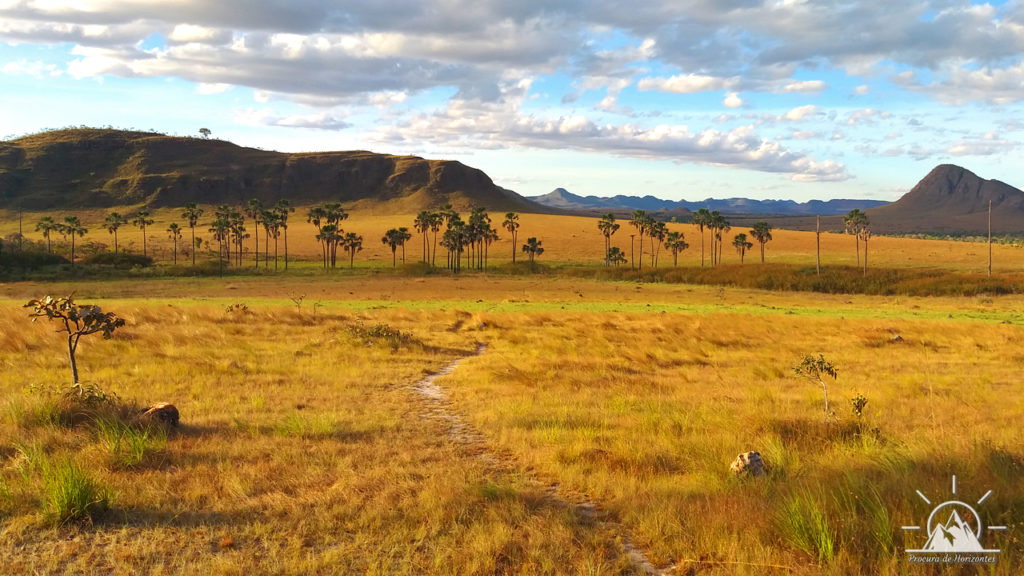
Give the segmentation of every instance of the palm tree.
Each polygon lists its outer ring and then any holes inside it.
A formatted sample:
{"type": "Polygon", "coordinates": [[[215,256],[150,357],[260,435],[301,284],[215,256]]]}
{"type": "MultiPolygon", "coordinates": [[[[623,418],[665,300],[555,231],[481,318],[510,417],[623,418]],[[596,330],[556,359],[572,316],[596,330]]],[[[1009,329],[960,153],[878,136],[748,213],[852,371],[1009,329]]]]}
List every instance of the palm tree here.
{"type": "Polygon", "coordinates": [[[174,266],[176,264],[176,260],[178,240],[181,238],[182,234],[180,227],[177,223],[171,223],[167,229],[169,236],[173,241],[174,266]]]}
{"type": "Polygon", "coordinates": [[[255,268],[258,269],[259,265],[258,231],[261,223],[261,217],[265,210],[261,200],[254,198],[249,200],[243,214],[254,220],[255,264],[255,268]]]}
{"type": "Polygon", "coordinates": [[[753,243],[749,242],[745,233],[740,233],[735,236],[732,244],[740,255],[741,257],[741,263],[743,263],[746,251],[753,247],[753,243]]]}
{"type": "Polygon", "coordinates": [[[403,228],[394,228],[387,230],[381,240],[382,244],[389,245],[393,255],[393,269],[396,265],[396,255],[398,247],[402,245],[403,251],[403,264],[404,262],[404,247],[405,241],[411,238],[411,235],[408,233],[407,228],[401,227],[403,228]]]}
{"type": "Polygon", "coordinates": [[[198,207],[196,203],[192,202],[186,204],[181,217],[187,219],[191,230],[192,244],[192,265],[195,266],[195,254],[198,248],[198,246],[195,241],[195,228],[198,222],[198,220],[202,215],[204,210],[198,207]]]}
{"type": "Polygon", "coordinates": [[[231,224],[228,218],[218,217],[211,224],[209,230],[213,235],[214,239],[218,241],[218,261],[220,274],[223,275],[224,265],[224,256],[225,246],[230,237],[231,224]]]}
{"type": "MultiPolygon", "coordinates": [[[[316,238],[320,243],[322,248],[323,262],[323,267],[327,269],[328,263],[328,247],[326,239],[332,235],[321,236],[322,226],[326,218],[326,213],[322,205],[310,208],[307,217],[307,222],[313,224],[317,232],[316,238]]],[[[337,228],[335,225],[334,232],[337,232],[337,228]]]]}
{"type": "Polygon", "coordinates": [[[275,250],[275,259],[274,270],[277,271],[278,267],[278,240],[281,236],[282,222],[282,215],[275,209],[264,212],[262,216],[267,226],[269,238],[273,238],[275,250]]]}
{"type": "Polygon", "coordinates": [[[652,218],[649,224],[648,234],[651,238],[652,246],[652,266],[656,267],[658,263],[657,259],[660,252],[661,246],[665,240],[667,235],[667,228],[664,222],[656,221],[652,218]],[[655,249],[654,242],[656,240],[658,241],[658,245],[655,249]]]}
{"type": "Polygon", "coordinates": [[[606,213],[598,222],[598,227],[605,239],[605,252],[606,256],[605,261],[606,266],[611,265],[610,256],[610,251],[611,247],[610,240],[611,236],[621,227],[616,221],[614,214],[610,213],[606,213]]]}
{"type": "Polygon", "coordinates": [[[432,223],[432,214],[429,210],[424,210],[419,213],[414,221],[414,228],[419,232],[423,234],[422,249],[423,247],[423,263],[429,263],[430,259],[428,237],[428,231],[430,230],[432,223]]]}
{"type": "Polygon", "coordinates": [[[36,231],[40,231],[47,242],[48,253],[52,253],[51,240],[51,233],[58,230],[59,224],[53,221],[52,217],[46,216],[40,219],[35,228],[36,231]]]}
{"type": "Polygon", "coordinates": [[[626,262],[626,258],[624,254],[620,248],[616,247],[612,247],[608,250],[607,254],[609,263],[617,267],[618,265],[626,262]]]}
{"type": "Polygon", "coordinates": [[[541,246],[543,242],[538,240],[534,236],[527,239],[527,243],[522,246],[522,251],[528,254],[531,266],[533,265],[536,257],[544,253],[544,248],[541,246]]]}
{"type": "Polygon", "coordinates": [[[703,267],[705,262],[704,241],[703,233],[706,226],[710,226],[710,221],[711,213],[705,208],[701,208],[693,215],[693,224],[698,227],[701,238],[701,266],[703,267]]]}
{"type": "Polygon", "coordinates": [[[75,236],[82,237],[88,232],[77,216],[66,216],[63,225],[61,225],[61,233],[71,236],[71,264],[73,268],[75,265],[75,236]]]}
{"type": "Polygon", "coordinates": [[[287,271],[289,263],[288,244],[287,229],[288,231],[288,214],[296,210],[287,199],[279,199],[274,208],[274,210],[278,217],[280,227],[283,231],[284,237],[284,253],[285,261],[284,269],[287,271]]]}
{"type": "Polygon", "coordinates": [[[761,261],[763,264],[765,260],[765,244],[773,239],[771,233],[772,227],[765,221],[757,221],[750,231],[752,237],[760,243],[761,261]]]}
{"type": "Polygon", "coordinates": [[[328,224],[318,228],[318,232],[316,239],[323,245],[324,261],[325,269],[329,263],[331,268],[335,268],[336,254],[336,249],[341,237],[340,232],[337,226],[333,224],[328,224]]]}
{"type": "Polygon", "coordinates": [[[510,212],[505,214],[505,219],[502,224],[505,229],[511,234],[512,246],[513,247],[512,254],[512,262],[515,263],[516,255],[516,249],[518,230],[520,226],[518,213],[510,212]]]}
{"type": "Polygon", "coordinates": [[[222,218],[227,220],[229,224],[230,240],[230,246],[234,247],[233,254],[229,248],[228,253],[233,255],[233,259],[237,266],[242,266],[242,256],[244,239],[251,236],[246,233],[245,220],[243,214],[236,209],[224,207],[222,218]]]}
{"type": "Polygon", "coordinates": [[[713,234],[713,241],[712,245],[713,255],[712,264],[715,265],[721,262],[722,242],[722,234],[731,230],[730,223],[726,220],[724,216],[717,211],[711,211],[709,221],[710,219],[709,227],[713,234]]]}
{"type": "Polygon", "coordinates": [[[842,218],[846,233],[855,235],[856,240],[857,258],[858,267],[860,264],[860,253],[859,248],[860,238],[860,234],[862,230],[869,226],[869,219],[866,213],[858,209],[853,209],[847,215],[842,218]]]}
{"type": "Polygon", "coordinates": [[[673,253],[673,265],[678,267],[678,254],[689,247],[682,232],[673,231],[668,234],[664,245],[673,253]]]}
{"type": "Polygon", "coordinates": [[[118,241],[117,230],[123,225],[128,223],[128,219],[117,212],[111,212],[105,217],[104,224],[108,232],[114,236],[115,248],[115,256],[118,252],[118,241]]]}
{"type": "Polygon", "coordinates": [[[444,214],[437,212],[432,212],[430,220],[430,229],[433,235],[433,243],[432,254],[430,262],[431,266],[436,266],[436,251],[438,240],[438,233],[445,220],[444,214]]]}
{"type": "Polygon", "coordinates": [[[863,241],[865,245],[864,256],[864,263],[863,267],[864,273],[866,276],[868,265],[868,242],[872,235],[870,230],[865,223],[865,226],[859,231],[858,235],[859,239],[863,241]]]}
{"type": "Polygon", "coordinates": [[[150,214],[148,210],[143,209],[138,211],[132,220],[132,224],[140,228],[143,234],[144,252],[144,256],[148,256],[146,232],[146,228],[154,222],[153,218],[149,218],[150,214]]]}
{"type": "Polygon", "coordinates": [[[350,268],[354,267],[354,257],[355,253],[362,250],[363,236],[351,232],[346,234],[342,240],[342,244],[344,248],[348,253],[350,257],[350,268]]]}
{"type": "Polygon", "coordinates": [[[630,220],[630,225],[636,228],[639,239],[639,251],[640,255],[639,260],[638,270],[642,269],[643,253],[643,237],[647,230],[651,222],[650,218],[644,210],[636,210],[632,212],[630,220]]]}

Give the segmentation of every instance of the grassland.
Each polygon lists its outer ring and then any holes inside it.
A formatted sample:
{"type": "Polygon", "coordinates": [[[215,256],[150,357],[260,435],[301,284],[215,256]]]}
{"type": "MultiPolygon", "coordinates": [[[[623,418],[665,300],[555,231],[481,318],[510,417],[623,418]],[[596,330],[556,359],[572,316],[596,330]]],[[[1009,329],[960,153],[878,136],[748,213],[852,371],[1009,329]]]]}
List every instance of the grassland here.
{"type": "MultiPolygon", "coordinates": [[[[725,266],[701,271],[698,232],[678,223],[691,245],[675,271],[663,249],[660,269],[641,276],[600,267],[601,240],[594,219],[523,215],[520,237],[539,236],[547,250],[537,273],[510,266],[512,244],[504,238],[490,248],[498,273],[435,274],[410,263],[419,258],[419,236],[407,247],[408,266],[391,271],[391,252],[377,240],[388,227],[411,226],[413,217],[357,212],[343,225],[366,238],[354,270],[319,271],[312,228],[297,215],[288,235],[293,264],[288,273],[239,271],[224,278],[191,275],[185,268],[0,284],[0,566],[12,573],[626,574],[641,570],[629,553],[632,543],[668,574],[1018,574],[1022,566],[1024,440],[1018,431],[1024,415],[1018,375],[1023,357],[1024,296],[998,288],[1020,282],[1024,251],[1015,246],[994,246],[997,285],[984,284],[985,245],[879,237],[871,240],[869,275],[858,274],[852,236],[823,234],[822,259],[840,289],[860,277],[868,294],[814,293],[793,280],[814,264],[814,234],[776,230],[766,265],[725,252],[725,266]],[[53,419],[58,389],[69,379],[61,340],[48,325],[29,323],[21,304],[31,297],[71,293],[123,315],[129,323],[109,341],[84,341],[78,360],[84,379],[134,404],[171,401],[182,411],[183,427],[139,441],[139,455],[122,450],[102,423],[68,427],[53,419]],[[985,523],[1010,527],[985,541],[1004,550],[996,566],[935,568],[907,564],[904,548],[922,545],[899,527],[923,522],[929,511],[915,490],[940,501],[948,498],[953,474],[966,500],[994,491],[981,512],[985,523]],[[111,494],[110,509],[92,523],[54,521],[46,503],[53,473],[69,462],[111,494]],[[465,446],[412,388],[413,382],[476,350],[479,342],[487,349],[436,381],[448,394],[447,408],[479,438],[465,446]],[[830,390],[836,416],[824,422],[820,389],[792,374],[804,354],[823,354],[840,368],[830,390]],[[737,481],[727,470],[733,457],[745,450],[760,450],[771,470],[764,478],[737,481]],[[364,328],[384,324],[410,336],[400,341],[367,338],[364,328]],[[860,393],[869,399],[863,418],[853,415],[849,399],[860,393]],[[899,284],[901,294],[870,294],[872,287],[899,284]],[[596,512],[580,514],[580,503],[593,503],[596,512]],[[248,312],[225,310],[244,303],[248,312]]],[[[178,213],[158,210],[148,243],[164,261],[170,248],[161,231],[178,213]]],[[[121,243],[137,251],[142,239],[137,229],[121,229],[121,243]]],[[[0,218],[0,235],[17,230],[16,219],[0,218]]],[[[612,242],[629,250],[626,224],[612,242]]],[[[94,229],[103,213],[79,214],[94,229]]],[[[85,241],[108,239],[94,230],[85,241]]]]}

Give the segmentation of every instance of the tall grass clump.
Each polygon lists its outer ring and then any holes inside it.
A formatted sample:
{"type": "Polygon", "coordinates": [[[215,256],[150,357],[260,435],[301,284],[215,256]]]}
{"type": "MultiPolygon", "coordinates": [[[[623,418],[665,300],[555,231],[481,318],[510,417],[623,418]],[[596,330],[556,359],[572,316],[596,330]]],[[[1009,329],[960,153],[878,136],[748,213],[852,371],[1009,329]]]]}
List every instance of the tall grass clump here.
{"type": "Polygon", "coordinates": [[[108,450],[112,461],[115,466],[123,468],[134,468],[140,466],[146,458],[147,454],[152,454],[163,450],[167,442],[167,432],[163,427],[157,426],[134,427],[119,420],[107,417],[96,419],[94,429],[98,439],[108,450]]]}
{"type": "Polygon", "coordinates": [[[821,501],[808,492],[804,491],[794,494],[786,499],[776,513],[776,524],[784,538],[795,547],[822,562],[829,562],[834,558],[836,550],[836,541],[834,533],[829,524],[827,513],[821,501]]]}
{"type": "Polygon", "coordinates": [[[73,522],[91,522],[108,509],[110,498],[108,489],[88,476],[81,467],[66,459],[48,463],[41,469],[43,482],[42,501],[45,517],[54,525],[62,525],[73,522]]]}

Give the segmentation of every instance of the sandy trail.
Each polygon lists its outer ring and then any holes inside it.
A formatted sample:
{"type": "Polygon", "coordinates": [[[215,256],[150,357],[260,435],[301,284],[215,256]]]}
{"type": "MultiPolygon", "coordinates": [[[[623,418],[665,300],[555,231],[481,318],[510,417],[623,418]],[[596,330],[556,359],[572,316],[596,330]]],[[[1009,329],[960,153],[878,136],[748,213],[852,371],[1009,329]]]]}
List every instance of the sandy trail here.
{"type": "MultiPolygon", "coordinates": [[[[426,376],[412,385],[412,389],[424,402],[426,410],[421,416],[445,424],[447,437],[481,459],[495,471],[505,472],[512,471],[487,446],[483,436],[474,428],[452,407],[444,390],[435,382],[438,378],[452,374],[462,361],[483,355],[487,348],[487,344],[478,342],[473,354],[455,359],[439,371],[426,376]]],[[[553,505],[570,509],[576,516],[600,523],[611,528],[621,536],[625,553],[633,565],[644,573],[651,576],[669,574],[675,566],[659,568],[654,565],[644,551],[633,545],[630,535],[620,524],[602,519],[601,506],[591,501],[572,501],[561,494],[558,485],[544,483],[523,470],[517,470],[518,474],[545,488],[548,500],[553,505]]]]}

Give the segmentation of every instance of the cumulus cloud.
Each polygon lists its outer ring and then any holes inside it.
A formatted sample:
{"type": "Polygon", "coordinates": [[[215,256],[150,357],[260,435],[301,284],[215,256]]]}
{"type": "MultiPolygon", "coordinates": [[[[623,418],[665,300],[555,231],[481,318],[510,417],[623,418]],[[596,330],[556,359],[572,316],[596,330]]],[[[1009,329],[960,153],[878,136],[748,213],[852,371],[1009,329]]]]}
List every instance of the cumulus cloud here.
{"type": "Polygon", "coordinates": [[[820,92],[824,90],[828,87],[827,82],[815,80],[813,81],[802,81],[785,84],[780,90],[782,92],[792,93],[793,92],[820,92]]]}
{"type": "Polygon", "coordinates": [[[736,92],[728,92],[722,102],[723,106],[730,108],[737,108],[743,106],[744,102],[739,96],[736,92]]]}
{"type": "Polygon", "coordinates": [[[817,106],[811,105],[804,105],[787,111],[782,117],[784,120],[796,122],[801,121],[810,116],[818,114],[820,110],[817,106]]]}
{"type": "Polygon", "coordinates": [[[725,78],[696,74],[686,74],[667,78],[661,77],[649,77],[641,79],[637,85],[638,90],[645,91],[657,90],[657,91],[686,94],[729,89],[739,84],[739,77],[725,78]]]}

